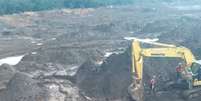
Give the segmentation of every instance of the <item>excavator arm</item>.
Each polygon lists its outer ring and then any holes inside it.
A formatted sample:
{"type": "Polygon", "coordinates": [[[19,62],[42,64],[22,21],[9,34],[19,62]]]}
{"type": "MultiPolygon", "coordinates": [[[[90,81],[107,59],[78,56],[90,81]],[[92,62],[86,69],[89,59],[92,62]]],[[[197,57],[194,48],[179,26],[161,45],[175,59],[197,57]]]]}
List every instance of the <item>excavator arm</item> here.
{"type": "Polygon", "coordinates": [[[132,43],[131,52],[132,50],[132,69],[133,79],[133,83],[130,88],[131,89],[129,93],[133,93],[131,95],[131,97],[137,101],[143,101],[143,95],[144,91],[142,79],[143,79],[143,58],[146,57],[167,57],[180,58],[182,59],[187,63],[185,64],[191,66],[193,62],[194,60],[195,62],[195,58],[191,51],[187,48],[183,47],[178,47],[171,45],[161,43],[155,44],[153,44],[161,47],[159,48],[141,48],[140,46],[140,42],[137,40],[133,40],[132,43]]]}

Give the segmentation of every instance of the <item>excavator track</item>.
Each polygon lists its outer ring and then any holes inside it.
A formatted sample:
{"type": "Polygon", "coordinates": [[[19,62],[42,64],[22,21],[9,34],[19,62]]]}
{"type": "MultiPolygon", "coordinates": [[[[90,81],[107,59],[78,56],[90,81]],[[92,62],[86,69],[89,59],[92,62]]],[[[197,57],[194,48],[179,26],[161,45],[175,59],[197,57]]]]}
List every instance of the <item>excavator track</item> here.
{"type": "Polygon", "coordinates": [[[188,100],[191,99],[195,98],[199,96],[201,96],[201,88],[194,88],[192,89],[186,90],[182,92],[182,96],[183,98],[188,100]]]}

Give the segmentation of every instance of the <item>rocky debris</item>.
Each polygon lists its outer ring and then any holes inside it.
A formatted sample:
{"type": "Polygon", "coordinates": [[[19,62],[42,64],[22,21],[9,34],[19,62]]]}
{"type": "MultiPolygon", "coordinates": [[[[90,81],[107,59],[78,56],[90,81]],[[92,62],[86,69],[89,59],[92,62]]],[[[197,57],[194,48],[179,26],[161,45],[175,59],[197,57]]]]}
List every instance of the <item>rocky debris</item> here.
{"type": "Polygon", "coordinates": [[[65,80],[65,82],[61,82],[50,80],[52,81],[47,82],[47,79],[46,82],[40,83],[42,84],[46,87],[47,87],[49,92],[50,92],[49,96],[49,100],[47,101],[89,101],[85,98],[86,97],[82,95],[77,87],[73,86],[73,84],[69,81],[65,80]]]}
{"type": "Polygon", "coordinates": [[[76,75],[76,86],[77,84],[79,88],[85,92],[87,96],[98,99],[96,100],[99,101],[117,101],[115,100],[128,101],[125,99],[128,99],[127,88],[131,82],[130,81],[130,75],[129,66],[130,62],[129,57],[126,52],[123,54],[115,55],[115,54],[110,56],[101,66],[97,66],[94,61],[89,61],[82,65],[79,69],[76,75]]]}
{"type": "Polygon", "coordinates": [[[1,96],[1,100],[4,101],[46,101],[48,100],[46,96],[47,96],[48,92],[44,89],[43,89],[38,85],[36,80],[34,80],[28,75],[24,73],[16,73],[11,80],[10,80],[4,93],[5,93],[4,96],[1,96]]]}
{"type": "Polygon", "coordinates": [[[7,84],[12,77],[14,76],[15,72],[14,67],[11,66],[7,64],[4,64],[0,66],[0,90],[6,89],[7,84]]]}
{"type": "Polygon", "coordinates": [[[64,65],[79,65],[86,61],[87,60],[91,58],[91,59],[98,60],[102,58],[102,51],[101,53],[97,47],[97,49],[92,46],[93,47],[83,47],[78,45],[78,46],[73,45],[71,46],[64,46],[58,45],[60,46],[54,46],[56,47],[51,46],[47,46],[36,50],[37,54],[31,54],[31,53],[25,56],[22,60],[21,64],[23,64],[23,62],[33,62],[33,61],[39,64],[40,64],[49,63],[51,69],[51,65],[59,64],[64,65]]]}
{"type": "Polygon", "coordinates": [[[49,93],[48,98],[50,99],[47,101],[87,101],[87,100],[82,93],[81,95],[79,88],[78,88],[69,80],[72,80],[72,75],[69,75],[67,71],[63,69],[63,71],[59,70],[51,71],[53,72],[48,73],[44,71],[37,75],[33,75],[35,76],[33,78],[38,80],[40,85],[41,85],[48,89],[47,90],[49,93]]]}
{"type": "Polygon", "coordinates": [[[30,74],[34,76],[40,76],[38,75],[42,74],[46,76],[50,76],[57,72],[58,71],[65,71],[63,67],[63,66],[55,64],[50,63],[40,64],[39,64],[35,62],[28,62],[24,61],[26,62],[21,63],[16,66],[16,69],[22,72],[25,72],[30,74]]]}
{"type": "MultiPolygon", "coordinates": [[[[40,85],[42,85],[46,88],[49,93],[48,98],[51,99],[47,101],[81,101],[90,100],[90,98],[86,96],[85,95],[84,93],[80,93],[80,90],[72,83],[69,81],[74,81],[73,78],[73,77],[76,73],[79,66],[75,65],[63,65],[52,63],[44,63],[44,64],[40,62],[34,61],[29,60],[29,59],[25,59],[25,61],[21,61],[16,67],[16,69],[22,72],[24,72],[29,73],[32,78],[38,80],[40,85]]],[[[41,58],[37,56],[42,56],[40,55],[36,56],[33,57],[35,58],[41,58]]],[[[27,56],[27,57],[31,57],[32,56],[27,56]]],[[[26,56],[24,57],[26,58],[26,56]]]]}
{"type": "Polygon", "coordinates": [[[62,75],[61,71],[55,71],[55,73],[46,73],[49,71],[44,71],[38,74],[33,75],[33,74],[28,73],[30,74],[19,72],[15,73],[15,71],[9,65],[3,64],[1,70],[1,75],[2,75],[0,80],[1,82],[1,87],[4,88],[0,90],[0,95],[1,101],[88,101],[90,98],[84,95],[84,93],[81,93],[79,89],[73,83],[68,80],[68,76],[66,72],[65,73],[64,70],[62,75]]]}

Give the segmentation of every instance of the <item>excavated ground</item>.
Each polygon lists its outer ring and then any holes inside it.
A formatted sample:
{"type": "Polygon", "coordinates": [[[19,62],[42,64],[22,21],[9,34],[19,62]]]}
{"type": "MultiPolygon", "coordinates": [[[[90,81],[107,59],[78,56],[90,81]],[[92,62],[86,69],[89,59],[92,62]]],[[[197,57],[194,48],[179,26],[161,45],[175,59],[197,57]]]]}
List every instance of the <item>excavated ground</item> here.
{"type": "MultiPolygon", "coordinates": [[[[153,5],[113,6],[94,9],[66,9],[37,12],[27,12],[19,14],[8,15],[0,16],[0,26],[2,30],[0,32],[0,57],[2,58],[15,55],[25,55],[21,61],[15,66],[5,65],[7,64],[2,65],[0,69],[0,101],[130,101],[127,89],[131,82],[130,67],[130,54],[129,41],[123,39],[126,37],[131,36],[142,38],[159,38],[161,42],[171,43],[178,45],[183,45],[191,49],[198,59],[201,58],[201,39],[201,7],[196,9],[191,8],[192,5],[183,6],[182,8],[189,8],[187,9],[183,9],[179,6],[173,5],[161,4],[160,6],[151,4],[153,5]]],[[[175,78],[175,67],[180,60],[178,59],[169,59],[156,58],[152,59],[145,59],[144,70],[144,81],[146,92],[146,101],[185,101],[180,95],[180,92],[176,90],[165,90],[165,84],[175,78]],[[153,75],[157,75],[158,79],[157,94],[154,96],[148,94],[147,83],[148,79],[153,75]]],[[[199,98],[195,99],[191,99],[188,101],[199,101],[199,98]]]]}

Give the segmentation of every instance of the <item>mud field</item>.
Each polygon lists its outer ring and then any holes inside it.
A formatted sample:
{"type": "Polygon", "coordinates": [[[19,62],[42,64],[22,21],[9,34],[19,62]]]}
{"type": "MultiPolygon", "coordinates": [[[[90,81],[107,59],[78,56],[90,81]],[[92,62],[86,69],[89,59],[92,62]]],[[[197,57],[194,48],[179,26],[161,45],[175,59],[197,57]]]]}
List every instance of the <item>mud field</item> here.
{"type": "MultiPolygon", "coordinates": [[[[151,4],[149,5],[110,6],[93,9],[64,9],[47,11],[33,12],[28,12],[16,14],[0,16],[0,57],[3,58],[13,56],[24,56],[19,63],[13,65],[3,64],[0,69],[0,101],[131,101],[127,92],[127,89],[131,82],[130,65],[131,67],[130,48],[130,41],[124,39],[124,37],[153,38],[159,38],[160,42],[186,46],[192,50],[197,59],[201,59],[201,7],[193,5],[188,5],[184,6],[161,4],[160,6],[151,4]]],[[[178,90],[165,90],[164,86],[167,82],[175,79],[175,65],[176,67],[180,59],[167,59],[156,58],[152,59],[146,59],[144,66],[144,80],[146,97],[145,101],[185,101],[188,99],[183,99],[178,90]],[[158,75],[160,83],[157,86],[157,94],[153,96],[148,93],[147,84],[148,79],[154,74],[158,75]]],[[[188,101],[199,101],[199,97],[195,98],[188,101]]]]}

